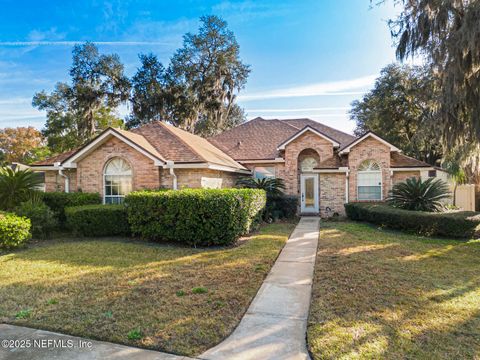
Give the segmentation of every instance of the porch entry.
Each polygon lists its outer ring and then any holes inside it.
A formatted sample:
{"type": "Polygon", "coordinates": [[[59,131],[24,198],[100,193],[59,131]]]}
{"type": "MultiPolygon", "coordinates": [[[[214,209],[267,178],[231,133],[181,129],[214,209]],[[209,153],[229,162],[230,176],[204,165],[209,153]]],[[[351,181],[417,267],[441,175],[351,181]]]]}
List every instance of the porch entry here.
{"type": "Polygon", "coordinates": [[[301,201],[301,213],[319,213],[319,203],[318,198],[319,194],[318,179],[318,175],[316,174],[300,175],[301,201]]]}

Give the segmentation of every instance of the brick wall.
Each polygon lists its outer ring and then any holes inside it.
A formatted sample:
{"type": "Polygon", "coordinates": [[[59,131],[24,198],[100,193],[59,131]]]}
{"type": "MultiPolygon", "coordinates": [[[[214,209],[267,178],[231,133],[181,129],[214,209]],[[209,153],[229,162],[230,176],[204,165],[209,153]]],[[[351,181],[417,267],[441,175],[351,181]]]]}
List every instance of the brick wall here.
{"type": "Polygon", "coordinates": [[[416,177],[419,178],[420,176],[420,171],[395,171],[394,173],[393,171],[392,184],[393,185],[394,185],[400,182],[404,182],[407,179],[412,177],[416,177]]]}
{"type": "Polygon", "coordinates": [[[115,157],[119,157],[127,161],[132,168],[133,173],[132,182],[132,189],[136,190],[143,189],[154,189],[160,187],[160,176],[158,167],[154,165],[153,161],[117,138],[113,137],[77,163],[77,182],[78,188],[85,192],[99,192],[103,197],[103,173],[105,165],[108,161],[115,157]]]}
{"type": "Polygon", "coordinates": [[[346,175],[341,173],[321,173],[319,176],[319,186],[320,214],[323,218],[336,212],[341,215],[345,215],[344,205],[345,201],[346,175]],[[327,215],[326,209],[328,206],[332,211],[327,215]]]}
{"type": "Polygon", "coordinates": [[[314,150],[318,153],[319,161],[322,161],[332,156],[333,156],[333,147],[331,142],[321,137],[310,132],[307,132],[302,135],[287,145],[284,153],[285,163],[284,177],[286,188],[286,193],[293,195],[299,195],[299,170],[298,159],[300,154],[303,150],[310,149],[314,150]]]}
{"type": "Polygon", "coordinates": [[[382,174],[383,200],[387,197],[391,187],[390,166],[390,147],[371,137],[370,137],[351,148],[348,158],[350,172],[349,179],[349,201],[357,201],[357,170],[359,166],[364,160],[368,160],[370,159],[375,161],[380,165],[382,174]]]}
{"type": "MultiPolygon", "coordinates": [[[[234,187],[236,180],[241,174],[208,169],[175,169],[174,171],[177,178],[177,183],[178,189],[187,188],[198,188],[202,187],[202,178],[215,179],[221,179],[221,187],[224,188],[234,187]]],[[[161,169],[161,187],[166,188],[173,188],[173,178],[170,174],[169,169],[161,169]]]]}
{"type": "MultiPolygon", "coordinates": [[[[45,171],[45,191],[49,192],[62,191],[62,193],[65,189],[65,179],[58,174],[58,170],[50,171],[45,171]]],[[[69,192],[73,192],[77,191],[77,173],[75,169],[63,170],[64,175],[67,175],[69,179],[69,192]]]]}

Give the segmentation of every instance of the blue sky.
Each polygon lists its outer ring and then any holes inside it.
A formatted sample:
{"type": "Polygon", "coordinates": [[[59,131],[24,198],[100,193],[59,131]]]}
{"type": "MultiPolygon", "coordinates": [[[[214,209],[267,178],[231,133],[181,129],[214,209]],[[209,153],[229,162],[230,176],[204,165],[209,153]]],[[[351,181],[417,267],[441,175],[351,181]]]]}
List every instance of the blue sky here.
{"type": "Polygon", "coordinates": [[[390,3],[372,7],[369,0],[255,1],[170,1],[156,0],[134,1],[125,0],[35,1],[2,0],[2,11],[0,15],[0,128],[31,125],[41,129],[45,121],[45,114],[31,107],[31,98],[36,91],[44,90],[51,91],[57,81],[68,81],[68,72],[71,62],[71,49],[75,42],[92,41],[97,43],[101,52],[119,54],[129,76],[139,67],[138,53],[155,53],[165,65],[173,53],[182,44],[182,35],[187,32],[195,32],[198,28],[200,15],[214,14],[223,17],[234,32],[241,47],[241,58],[253,68],[248,83],[238,101],[246,109],[249,119],[256,116],[275,118],[308,117],[348,132],[353,131],[354,123],[348,119],[349,104],[371,88],[381,69],[395,58],[387,22],[399,11],[390,3]]]}

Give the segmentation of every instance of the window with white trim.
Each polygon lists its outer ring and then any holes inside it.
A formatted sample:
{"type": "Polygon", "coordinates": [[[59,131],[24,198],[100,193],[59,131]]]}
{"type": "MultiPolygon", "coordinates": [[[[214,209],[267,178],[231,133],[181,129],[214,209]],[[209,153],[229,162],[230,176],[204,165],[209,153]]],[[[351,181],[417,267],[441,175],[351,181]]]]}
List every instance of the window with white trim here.
{"type": "Polygon", "coordinates": [[[364,160],[360,165],[358,169],[357,176],[357,196],[358,200],[371,201],[382,200],[382,176],[381,169],[378,163],[372,160],[364,160]]]}
{"type": "Polygon", "coordinates": [[[275,178],[275,167],[268,167],[260,166],[256,166],[254,169],[254,178],[258,179],[271,178],[275,178]]]}
{"type": "Polygon", "coordinates": [[[105,204],[119,204],[123,202],[124,198],[132,189],[132,170],[129,164],[124,160],[120,158],[114,158],[106,164],[104,172],[104,200],[105,204]]]}

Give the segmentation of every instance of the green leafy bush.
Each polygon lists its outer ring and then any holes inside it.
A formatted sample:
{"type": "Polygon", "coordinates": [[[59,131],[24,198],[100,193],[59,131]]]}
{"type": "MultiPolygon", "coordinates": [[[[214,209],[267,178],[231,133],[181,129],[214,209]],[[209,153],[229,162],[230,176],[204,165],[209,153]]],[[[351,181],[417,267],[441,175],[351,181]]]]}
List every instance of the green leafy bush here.
{"type": "Polygon", "coordinates": [[[21,217],[11,213],[0,213],[0,248],[8,249],[18,247],[22,245],[28,241],[31,237],[30,231],[31,225],[30,220],[24,217],[21,217]]]}
{"type": "Polygon", "coordinates": [[[46,239],[57,225],[57,221],[53,212],[49,207],[42,202],[31,201],[27,201],[22,203],[15,209],[15,213],[20,216],[30,219],[31,223],[31,232],[34,238],[46,239]]]}
{"type": "Polygon", "coordinates": [[[260,222],[266,201],[266,196],[264,190],[254,189],[186,189],[181,191],[133,192],[126,196],[125,202],[132,233],[153,240],[174,241],[196,246],[226,245],[234,243],[240,235],[247,233],[260,222]]]}
{"type": "Polygon", "coordinates": [[[251,177],[242,177],[237,180],[236,185],[243,188],[261,189],[266,191],[267,196],[279,196],[283,195],[283,191],[285,190],[285,184],[282,178],[263,178],[259,179],[251,177]]]}
{"type": "Polygon", "coordinates": [[[126,235],[130,233],[128,223],[126,210],[124,205],[83,205],[85,206],[68,207],[65,209],[66,221],[68,228],[72,230],[74,233],[85,236],[103,236],[126,235]]]}
{"type": "Polygon", "coordinates": [[[48,192],[46,193],[42,193],[42,199],[45,204],[53,211],[61,227],[65,225],[66,218],[65,215],[65,208],[68,207],[88,205],[98,204],[102,204],[102,199],[98,193],[87,193],[77,192],[73,193],[57,192],[48,192]]]}
{"type": "Polygon", "coordinates": [[[268,221],[280,219],[290,219],[294,218],[297,214],[298,206],[298,197],[289,195],[281,195],[279,196],[267,196],[266,209],[264,215],[264,220],[268,221]]]}
{"type": "Polygon", "coordinates": [[[480,214],[473,212],[460,212],[438,213],[415,211],[405,210],[391,207],[385,204],[374,203],[350,203],[345,205],[346,213],[350,219],[370,222],[379,225],[391,228],[428,236],[440,236],[462,238],[469,238],[476,235],[480,228],[480,214]]]}
{"type": "Polygon", "coordinates": [[[25,170],[13,169],[9,167],[0,168],[0,210],[12,210],[22,202],[29,200],[36,187],[41,184],[42,181],[38,174],[34,173],[30,170],[25,170]]]}
{"type": "Polygon", "coordinates": [[[416,177],[412,177],[403,182],[395,184],[392,189],[389,197],[386,202],[395,207],[407,210],[424,211],[433,212],[440,211],[444,206],[442,200],[449,198],[450,194],[448,185],[440,179],[430,178],[425,181],[416,177]]]}

